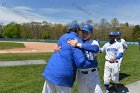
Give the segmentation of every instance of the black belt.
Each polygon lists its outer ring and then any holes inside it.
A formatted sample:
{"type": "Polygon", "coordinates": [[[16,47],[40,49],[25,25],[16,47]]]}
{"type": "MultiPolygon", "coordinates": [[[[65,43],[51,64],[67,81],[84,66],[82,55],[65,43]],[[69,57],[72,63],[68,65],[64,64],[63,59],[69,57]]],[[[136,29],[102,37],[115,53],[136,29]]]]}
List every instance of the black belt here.
{"type": "MultiPolygon", "coordinates": [[[[81,70],[82,74],[89,74],[89,71],[82,71],[81,70]]],[[[96,71],[96,69],[91,69],[90,71],[92,72],[96,71]]]]}
{"type": "Polygon", "coordinates": [[[118,63],[118,61],[113,62],[109,60],[105,60],[111,63],[118,63]]]}

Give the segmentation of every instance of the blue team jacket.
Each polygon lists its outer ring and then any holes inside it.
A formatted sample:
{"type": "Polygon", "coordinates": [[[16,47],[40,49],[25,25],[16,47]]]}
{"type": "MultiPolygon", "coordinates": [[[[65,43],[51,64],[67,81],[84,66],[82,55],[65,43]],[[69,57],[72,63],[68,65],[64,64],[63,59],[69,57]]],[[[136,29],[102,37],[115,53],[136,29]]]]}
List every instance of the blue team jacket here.
{"type": "Polygon", "coordinates": [[[44,78],[50,82],[57,85],[68,87],[72,87],[74,82],[77,68],[88,68],[93,67],[93,62],[89,60],[88,61],[82,50],[78,48],[74,48],[70,46],[67,44],[67,40],[71,39],[75,39],[75,37],[78,41],[79,42],[83,43],[81,39],[79,38],[78,37],[76,33],[74,32],[70,32],[72,33],[67,33],[62,36],[61,37],[58,41],[58,45],[62,46],[61,47],[61,50],[53,54],[48,62],[48,63],[42,75],[43,75],[44,78]]]}

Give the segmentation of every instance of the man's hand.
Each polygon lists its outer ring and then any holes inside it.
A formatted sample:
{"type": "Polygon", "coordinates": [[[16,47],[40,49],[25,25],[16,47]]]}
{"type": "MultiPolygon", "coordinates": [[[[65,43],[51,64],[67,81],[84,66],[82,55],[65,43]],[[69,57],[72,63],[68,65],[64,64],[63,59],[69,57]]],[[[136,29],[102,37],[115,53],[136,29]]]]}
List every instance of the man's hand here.
{"type": "Polygon", "coordinates": [[[54,48],[54,52],[58,52],[61,48],[61,46],[56,45],[54,48]]]}
{"type": "Polygon", "coordinates": [[[117,60],[115,58],[111,58],[109,61],[113,63],[117,60]]]}
{"type": "Polygon", "coordinates": [[[68,40],[67,42],[70,46],[75,47],[77,46],[75,46],[77,42],[78,44],[78,40],[76,39],[72,40],[68,40]]]}

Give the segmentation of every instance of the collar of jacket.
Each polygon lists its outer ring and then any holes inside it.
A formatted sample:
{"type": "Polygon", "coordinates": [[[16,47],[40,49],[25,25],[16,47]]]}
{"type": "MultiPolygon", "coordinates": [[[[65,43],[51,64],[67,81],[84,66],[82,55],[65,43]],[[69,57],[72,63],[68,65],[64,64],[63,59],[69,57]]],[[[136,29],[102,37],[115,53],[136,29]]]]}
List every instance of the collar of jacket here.
{"type": "Polygon", "coordinates": [[[73,35],[78,36],[78,34],[74,32],[70,32],[69,34],[73,35]]]}

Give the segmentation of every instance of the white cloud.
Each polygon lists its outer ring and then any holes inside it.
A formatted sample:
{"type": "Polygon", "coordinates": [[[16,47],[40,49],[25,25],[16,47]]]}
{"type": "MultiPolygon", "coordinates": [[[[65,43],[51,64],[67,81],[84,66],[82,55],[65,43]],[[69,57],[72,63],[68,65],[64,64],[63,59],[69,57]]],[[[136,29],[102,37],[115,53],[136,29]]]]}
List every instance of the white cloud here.
{"type": "Polygon", "coordinates": [[[18,6],[10,8],[2,6],[0,6],[0,24],[1,22],[6,23],[8,23],[12,21],[14,21],[18,23],[28,22],[33,21],[47,21],[53,23],[67,23],[75,19],[76,19],[80,22],[87,21],[85,20],[91,19],[96,22],[100,20],[102,18],[106,18],[109,20],[110,20],[115,17],[116,19],[117,17],[120,21],[121,22],[128,22],[132,24],[140,24],[139,20],[137,19],[140,19],[139,14],[140,16],[140,13],[139,8],[140,8],[139,4],[133,4],[125,5],[117,7],[112,8],[110,9],[106,8],[101,4],[94,4],[96,5],[84,6],[84,7],[77,5],[79,6],[73,6],[73,8],[43,8],[39,10],[36,10],[29,7],[23,6],[18,6]]]}
{"type": "Polygon", "coordinates": [[[71,21],[76,19],[77,20],[80,22],[87,21],[85,20],[91,19],[95,20],[96,19],[96,15],[95,17],[94,14],[90,12],[83,9],[79,9],[76,7],[72,7],[74,8],[69,9],[71,8],[44,8],[40,9],[40,13],[43,14],[53,17],[51,18],[57,20],[55,21],[66,23],[71,22],[71,21]]]}
{"type": "MultiPolygon", "coordinates": [[[[56,16],[52,16],[48,15],[44,16],[45,15],[41,15],[41,13],[37,13],[36,10],[34,11],[35,10],[29,7],[23,6],[18,6],[10,8],[2,6],[0,6],[0,23],[5,23],[14,22],[12,21],[19,23],[29,22],[34,21],[40,22],[45,21],[53,23],[62,23],[64,24],[71,21],[72,20],[77,18],[73,17],[75,18],[69,18],[70,16],[61,15],[61,13],[63,13],[67,11],[68,10],[63,9],[60,11],[59,11],[56,9],[51,8],[47,9],[42,9],[42,12],[46,11],[48,13],[52,12],[53,15],[54,13],[59,14],[60,12],[60,15],[56,16]]],[[[71,12],[69,13],[73,13],[72,10],[70,10],[71,12]]]]}
{"type": "Polygon", "coordinates": [[[44,16],[41,15],[32,11],[34,9],[27,7],[23,6],[19,6],[11,8],[0,6],[0,19],[1,17],[0,22],[2,22],[6,23],[13,22],[13,21],[19,23],[28,22],[35,21],[39,22],[42,21],[55,22],[55,20],[51,20],[51,18],[44,16]]]}
{"type": "Polygon", "coordinates": [[[29,10],[27,11],[35,10],[29,7],[23,6],[17,6],[15,7],[14,8],[14,9],[21,10],[29,10]]]}
{"type": "Polygon", "coordinates": [[[49,14],[61,13],[62,11],[62,10],[54,8],[43,8],[39,10],[41,11],[39,12],[49,14]]]}
{"type": "Polygon", "coordinates": [[[0,21],[5,22],[9,22],[14,21],[19,23],[23,22],[27,22],[28,20],[15,13],[12,11],[10,11],[10,9],[4,7],[0,7],[0,19],[1,17],[0,21]]]}

